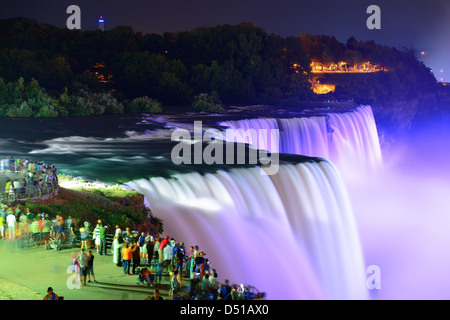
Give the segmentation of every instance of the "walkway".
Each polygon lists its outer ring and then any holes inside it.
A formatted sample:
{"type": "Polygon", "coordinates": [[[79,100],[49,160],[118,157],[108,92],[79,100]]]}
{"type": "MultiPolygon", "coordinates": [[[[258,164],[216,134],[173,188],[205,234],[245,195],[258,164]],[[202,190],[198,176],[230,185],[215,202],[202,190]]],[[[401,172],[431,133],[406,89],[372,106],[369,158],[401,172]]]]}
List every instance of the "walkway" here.
{"type": "MultiPolygon", "coordinates": [[[[58,251],[52,250],[46,250],[42,247],[21,249],[17,248],[16,243],[5,240],[0,240],[0,255],[3,261],[0,277],[0,300],[42,300],[49,286],[53,287],[55,293],[67,300],[142,300],[146,297],[153,294],[153,288],[137,285],[137,275],[128,276],[123,274],[123,268],[114,265],[112,254],[107,256],[97,254],[93,249],[94,261],[94,269],[98,283],[87,283],[87,287],[75,288],[69,288],[67,283],[75,273],[67,272],[72,263],[72,255],[80,250],[77,248],[58,251]]],[[[169,277],[163,275],[162,283],[158,288],[162,297],[167,300],[169,287],[169,277]]]]}

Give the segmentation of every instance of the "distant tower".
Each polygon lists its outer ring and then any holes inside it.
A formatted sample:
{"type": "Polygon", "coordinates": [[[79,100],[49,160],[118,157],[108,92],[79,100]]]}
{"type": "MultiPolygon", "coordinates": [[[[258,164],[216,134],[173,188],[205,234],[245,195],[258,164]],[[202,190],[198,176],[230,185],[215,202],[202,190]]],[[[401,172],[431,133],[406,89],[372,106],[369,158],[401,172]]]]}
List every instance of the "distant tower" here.
{"type": "Polygon", "coordinates": [[[98,19],[99,30],[103,32],[104,30],[104,20],[102,16],[100,16],[100,19],[98,19]]]}

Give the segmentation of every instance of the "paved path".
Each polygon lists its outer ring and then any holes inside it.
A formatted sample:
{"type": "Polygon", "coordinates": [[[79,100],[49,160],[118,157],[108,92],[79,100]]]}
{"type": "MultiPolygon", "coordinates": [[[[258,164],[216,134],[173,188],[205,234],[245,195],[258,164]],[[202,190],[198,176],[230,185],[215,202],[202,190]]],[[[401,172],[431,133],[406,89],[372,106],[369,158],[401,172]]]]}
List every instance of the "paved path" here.
{"type": "MultiPolygon", "coordinates": [[[[42,300],[49,286],[53,287],[55,293],[61,296],[66,300],[142,300],[146,297],[153,294],[153,288],[136,285],[137,275],[123,275],[123,269],[114,265],[112,255],[106,256],[97,254],[94,249],[94,267],[97,283],[87,283],[87,287],[71,288],[71,278],[75,275],[68,268],[72,262],[71,257],[79,248],[59,250],[46,250],[42,247],[19,249],[16,243],[6,240],[0,240],[0,255],[2,259],[0,273],[0,300],[42,300]]],[[[163,275],[163,282],[158,288],[164,299],[168,299],[168,285],[169,277],[163,275]]]]}

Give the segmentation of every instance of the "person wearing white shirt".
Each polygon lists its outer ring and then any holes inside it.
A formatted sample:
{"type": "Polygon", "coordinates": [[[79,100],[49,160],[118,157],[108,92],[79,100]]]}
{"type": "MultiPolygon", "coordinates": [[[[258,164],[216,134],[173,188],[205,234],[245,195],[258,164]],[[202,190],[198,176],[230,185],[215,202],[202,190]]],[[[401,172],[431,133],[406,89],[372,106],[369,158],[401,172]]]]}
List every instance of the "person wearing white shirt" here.
{"type": "Polygon", "coordinates": [[[14,214],[12,213],[8,215],[6,220],[8,228],[8,235],[9,239],[15,239],[15,234],[16,218],[14,214]]]}

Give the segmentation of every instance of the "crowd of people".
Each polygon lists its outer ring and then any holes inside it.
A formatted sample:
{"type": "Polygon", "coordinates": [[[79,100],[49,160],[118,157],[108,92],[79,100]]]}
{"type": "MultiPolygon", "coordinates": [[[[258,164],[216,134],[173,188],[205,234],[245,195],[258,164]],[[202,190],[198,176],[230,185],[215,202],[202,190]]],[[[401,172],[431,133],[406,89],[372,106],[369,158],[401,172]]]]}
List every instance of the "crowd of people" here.
{"type": "Polygon", "coordinates": [[[14,201],[17,199],[24,198],[30,195],[33,196],[40,196],[44,190],[45,186],[54,184],[57,180],[56,167],[51,164],[47,164],[42,161],[35,161],[27,158],[23,159],[19,157],[14,158],[13,156],[0,159],[0,172],[7,175],[11,173],[18,174],[11,179],[7,179],[2,197],[2,201],[14,201]]]}
{"type": "MultiPolygon", "coordinates": [[[[80,222],[70,216],[65,219],[60,215],[52,217],[45,213],[37,214],[31,213],[29,208],[19,205],[6,204],[0,203],[0,235],[1,239],[17,240],[18,246],[22,248],[31,246],[38,247],[43,246],[47,249],[61,250],[63,243],[73,247],[80,243],[79,249],[72,257],[74,269],[80,284],[84,286],[92,280],[96,282],[93,264],[94,260],[94,250],[100,255],[111,255],[114,265],[123,268],[123,274],[136,276],[139,284],[146,284],[158,290],[163,278],[169,282],[169,300],[240,300],[261,299],[265,297],[253,291],[250,287],[236,284],[230,285],[228,280],[220,281],[217,273],[204,252],[199,250],[199,246],[190,246],[188,252],[185,248],[184,242],[176,242],[174,238],[164,237],[154,237],[149,234],[139,233],[128,228],[122,229],[116,225],[113,240],[108,252],[107,236],[108,228],[100,219],[93,229],[88,221],[80,222]]],[[[163,299],[160,295],[156,295],[158,299],[163,299]]]]}
{"type": "Polygon", "coordinates": [[[43,213],[39,214],[32,213],[28,207],[18,204],[7,203],[9,204],[0,203],[0,240],[17,240],[18,246],[21,248],[33,246],[44,246],[47,248],[57,242],[62,243],[62,239],[74,238],[73,225],[73,221],[70,216],[66,221],[59,215],[51,219],[48,214],[43,213]]]}
{"type": "MultiPolygon", "coordinates": [[[[204,252],[199,250],[199,246],[190,246],[187,252],[183,242],[178,242],[168,236],[162,237],[154,237],[148,234],[131,231],[129,227],[122,230],[120,226],[116,226],[112,248],[113,254],[113,261],[116,266],[123,267],[123,274],[138,276],[138,284],[145,284],[155,287],[155,294],[164,274],[168,274],[169,278],[169,300],[252,300],[264,298],[264,294],[259,293],[249,286],[230,284],[228,280],[220,281],[216,271],[204,252]]],[[[158,299],[160,298],[158,290],[158,299]]]]}

